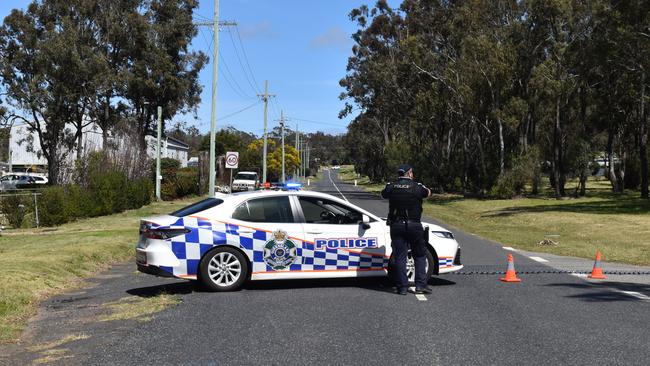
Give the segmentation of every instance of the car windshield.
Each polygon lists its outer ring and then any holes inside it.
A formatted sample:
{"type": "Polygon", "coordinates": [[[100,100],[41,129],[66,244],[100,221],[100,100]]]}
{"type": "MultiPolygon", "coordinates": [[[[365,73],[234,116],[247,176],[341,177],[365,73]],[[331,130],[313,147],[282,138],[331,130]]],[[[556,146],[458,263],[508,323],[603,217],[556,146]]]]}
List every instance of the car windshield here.
{"type": "Polygon", "coordinates": [[[256,174],[248,173],[238,173],[235,178],[235,179],[240,180],[256,180],[257,177],[256,174]]]}
{"type": "Polygon", "coordinates": [[[217,206],[223,202],[223,200],[215,198],[208,198],[193,204],[180,209],[171,213],[170,215],[178,217],[182,217],[194,214],[208,209],[217,206]]]}

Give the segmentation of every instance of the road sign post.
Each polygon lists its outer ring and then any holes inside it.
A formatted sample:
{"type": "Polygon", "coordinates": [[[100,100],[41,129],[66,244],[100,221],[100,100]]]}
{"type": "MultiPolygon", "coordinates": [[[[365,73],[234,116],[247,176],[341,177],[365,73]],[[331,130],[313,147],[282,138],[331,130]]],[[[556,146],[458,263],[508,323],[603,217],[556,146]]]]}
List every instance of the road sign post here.
{"type": "Polygon", "coordinates": [[[226,154],[225,168],[230,169],[230,190],[232,193],[232,190],[233,170],[238,168],[239,153],[238,152],[234,152],[228,151],[226,154]]]}

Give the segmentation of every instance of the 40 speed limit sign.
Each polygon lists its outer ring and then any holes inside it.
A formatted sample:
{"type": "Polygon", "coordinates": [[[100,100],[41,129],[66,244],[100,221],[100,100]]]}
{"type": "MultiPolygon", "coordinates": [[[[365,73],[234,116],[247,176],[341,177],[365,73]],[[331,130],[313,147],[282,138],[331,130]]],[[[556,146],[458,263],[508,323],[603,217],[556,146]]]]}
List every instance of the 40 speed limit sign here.
{"type": "Polygon", "coordinates": [[[238,152],[227,152],[226,155],[225,167],[230,169],[234,169],[238,168],[238,160],[239,160],[238,156],[238,152]]]}

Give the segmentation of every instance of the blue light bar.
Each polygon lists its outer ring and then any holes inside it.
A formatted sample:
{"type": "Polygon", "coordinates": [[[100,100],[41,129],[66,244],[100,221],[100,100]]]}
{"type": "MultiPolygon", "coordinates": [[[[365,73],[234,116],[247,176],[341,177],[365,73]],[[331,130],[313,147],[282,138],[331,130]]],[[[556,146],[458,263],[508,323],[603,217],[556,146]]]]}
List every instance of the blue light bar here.
{"type": "Polygon", "coordinates": [[[288,182],[286,183],[285,184],[285,188],[288,189],[299,189],[303,186],[302,185],[301,183],[293,182],[288,182]]]}

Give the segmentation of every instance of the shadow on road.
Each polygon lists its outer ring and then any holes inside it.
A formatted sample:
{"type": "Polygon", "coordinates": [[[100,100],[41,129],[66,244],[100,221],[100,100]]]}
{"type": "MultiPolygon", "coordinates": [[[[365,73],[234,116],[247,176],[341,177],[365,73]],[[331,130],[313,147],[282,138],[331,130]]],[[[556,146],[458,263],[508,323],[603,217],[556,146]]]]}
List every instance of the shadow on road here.
{"type": "Polygon", "coordinates": [[[566,296],[570,298],[574,298],[589,302],[607,302],[622,301],[626,302],[635,301],[648,301],[620,291],[626,291],[638,293],[646,296],[650,295],[650,284],[645,284],[622,282],[613,282],[605,281],[596,283],[559,283],[549,284],[546,286],[560,287],[564,287],[587,290],[585,293],[566,296]],[[611,291],[615,289],[619,291],[611,291]]]}
{"type": "MultiPolygon", "coordinates": [[[[242,290],[251,291],[283,290],[296,289],[337,288],[357,288],[382,292],[393,292],[393,285],[389,278],[379,277],[381,278],[355,278],[321,279],[281,280],[255,281],[247,283],[242,290]]],[[[206,288],[199,283],[194,281],[187,281],[130,289],[125,292],[131,295],[141,297],[153,297],[162,293],[183,295],[193,293],[200,293],[209,292],[206,288]]],[[[455,282],[439,278],[430,278],[429,285],[433,287],[454,285],[455,282]]]]}
{"type": "Polygon", "coordinates": [[[154,297],[162,293],[169,294],[187,294],[195,292],[206,292],[204,287],[194,281],[183,281],[179,282],[136,288],[127,290],[126,292],[131,295],[141,297],[154,297]]]}

